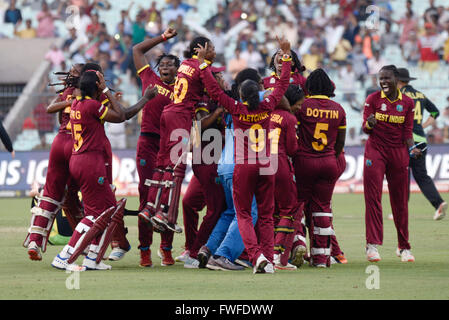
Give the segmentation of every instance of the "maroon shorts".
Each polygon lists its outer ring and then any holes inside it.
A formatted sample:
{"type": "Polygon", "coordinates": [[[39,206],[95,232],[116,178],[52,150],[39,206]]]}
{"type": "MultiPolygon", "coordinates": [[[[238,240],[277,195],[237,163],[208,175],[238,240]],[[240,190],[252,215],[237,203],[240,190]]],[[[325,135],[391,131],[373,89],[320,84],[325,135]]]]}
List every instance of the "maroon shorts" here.
{"type": "Polygon", "coordinates": [[[136,162],[137,170],[139,177],[139,184],[138,188],[139,192],[139,200],[140,202],[139,211],[143,210],[144,207],[147,201],[148,191],[149,187],[145,185],[145,180],[149,179],[153,176],[154,170],[156,167],[156,159],[159,149],[159,142],[160,138],[156,135],[140,135],[138,139],[137,146],[136,162]]]}
{"type": "Polygon", "coordinates": [[[160,149],[157,158],[157,168],[166,168],[167,166],[174,167],[177,161],[183,152],[187,148],[192,124],[192,115],[189,113],[163,112],[161,118],[160,131],[161,135],[160,142],[160,149]]]}
{"type": "Polygon", "coordinates": [[[70,162],[70,173],[81,190],[85,216],[91,215],[95,217],[99,216],[104,211],[117,203],[113,192],[110,186],[110,182],[107,177],[107,172],[106,167],[103,161],[99,161],[99,159],[103,159],[103,153],[94,151],[92,152],[87,152],[72,155],[70,162]]]}

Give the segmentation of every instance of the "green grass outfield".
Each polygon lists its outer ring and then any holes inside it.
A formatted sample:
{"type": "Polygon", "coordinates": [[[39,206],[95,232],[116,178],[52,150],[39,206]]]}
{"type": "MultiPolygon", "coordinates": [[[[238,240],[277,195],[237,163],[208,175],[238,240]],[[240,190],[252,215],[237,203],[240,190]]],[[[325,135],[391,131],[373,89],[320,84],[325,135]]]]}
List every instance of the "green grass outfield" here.
{"type": "MultiPolygon", "coordinates": [[[[416,263],[401,263],[394,253],[397,243],[393,222],[385,218],[391,212],[388,196],[384,196],[384,244],[380,249],[382,261],[374,265],[379,266],[380,288],[369,290],[366,286],[367,277],[366,268],[371,265],[365,259],[364,251],[365,237],[363,195],[334,195],[333,206],[335,214],[334,224],[339,241],[349,261],[348,265],[334,265],[329,269],[315,269],[305,265],[297,271],[277,271],[274,275],[260,274],[254,275],[251,270],[236,272],[213,271],[205,269],[186,269],[179,263],[170,267],[162,267],[155,251],[160,241],[160,236],[155,234],[153,247],[154,268],[142,268],[138,266],[137,217],[125,217],[132,249],[121,262],[111,262],[112,271],[84,272],[80,274],[80,290],[67,290],[66,283],[69,274],[51,267],[50,262],[62,247],[49,246],[40,263],[30,261],[22,245],[29,222],[30,199],[0,199],[0,241],[1,245],[0,276],[0,299],[118,299],[209,300],[244,299],[259,300],[354,299],[449,299],[449,217],[441,221],[432,221],[434,210],[421,194],[412,194],[410,204],[410,240],[416,263]]],[[[184,234],[176,234],[174,244],[174,256],[178,255],[184,242],[184,234]]],[[[137,198],[129,198],[127,207],[134,210],[137,206],[137,198]]]]}

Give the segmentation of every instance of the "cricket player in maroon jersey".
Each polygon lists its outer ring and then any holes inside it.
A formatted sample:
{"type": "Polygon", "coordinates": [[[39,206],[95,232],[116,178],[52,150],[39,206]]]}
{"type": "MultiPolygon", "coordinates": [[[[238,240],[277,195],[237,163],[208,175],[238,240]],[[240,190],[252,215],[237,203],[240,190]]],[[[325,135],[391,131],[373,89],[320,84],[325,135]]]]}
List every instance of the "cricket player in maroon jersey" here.
{"type": "Polygon", "coordinates": [[[332,226],[332,217],[331,200],[334,187],[339,175],[339,171],[337,163],[337,158],[342,151],[344,144],[346,129],[346,117],[344,109],[337,103],[331,100],[335,87],[325,72],[321,69],[317,69],[307,77],[306,88],[310,95],[304,102],[301,108],[296,114],[299,125],[299,146],[295,166],[300,167],[300,172],[297,176],[298,193],[300,202],[304,203],[304,209],[311,242],[311,266],[328,268],[331,263],[330,259],[331,251],[331,237],[334,233],[332,226]]]}
{"type": "Polygon", "coordinates": [[[403,262],[413,262],[415,259],[410,250],[408,227],[408,173],[409,157],[421,157],[422,151],[414,145],[413,134],[414,104],[412,99],[402,94],[398,88],[398,70],[393,64],[381,68],[379,75],[379,82],[381,90],[369,95],[366,99],[363,118],[363,131],[369,135],[365,148],[364,159],[365,163],[363,176],[364,182],[366,238],[366,253],[368,261],[375,262],[382,260],[377,248],[383,241],[383,222],[381,201],[384,176],[387,180],[393,217],[398,237],[398,248],[397,253],[403,262]]]}
{"type": "MultiPolygon", "coordinates": [[[[156,158],[159,150],[160,130],[160,121],[162,112],[165,106],[172,103],[173,99],[173,90],[178,67],[180,66],[180,61],[178,57],[168,54],[163,54],[158,57],[156,67],[158,70],[159,76],[154,72],[150,66],[145,56],[153,47],[176,36],[176,30],[168,27],[161,36],[145,40],[133,47],[133,57],[135,66],[138,74],[142,82],[142,92],[144,92],[148,86],[155,86],[158,90],[158,95],[147,104],[142,111],[142,115],[141,132],[137,144],[136,162],[139,179],[139,211],[143,210],[147,201],[149,187],[145,183],[146,179],[152,176],[156,168],[156,158]]],[[[139,239],[140,259],[140,265],[144,267],[152,267],[151,251],[150,247],[153,240],[153,226],[139,217],[138,221],[139,239]]],[[[174,233],[170,230],[161,234],[160,252],[159,253],[162,257],[161,266],[173,265],[174,261],[171,254],[174,233]]]]}
{"type": "MultiPolygon", "coordinates": [[[[282,64],[282,55],[279,50],[272,56],[269,67],[272,71],[271,75],[263,79],[263,84],[265,89],[274,88],[279,78],[281,72],[282,64]]],[[[290,79],[290,84],[299,85],[304,92],[306,92],[305,83],[306,83],[306,79],[301,73],[306,69],[301,63],[297,55],[294,51],[291,51],[292,61],[292,65],[290,79]]]]}
{"type": "Polygon", "coordinates": [[[100,237],[96,237],[91,243],[88,253],[84,260],[81,268],[73,264],[68,264],[68,260],[82,240],[83,233],[92,227],[96,219],[107,209],[116,205],[115,195],[108,180],[105,163],[98,159],[104,159],[104,142],[107,138],[104,131],[104,121],[113,122],[123,122],[129,117],[136,114],[148,101],[152,97],[156,95],[154,88],[149,88],[142,99],[130,109],[124,110],[111,94],[101,73],[95,70],[87,70],[82,75],[80,81],[81,97],[74,102],[71,107],[70,118],[73,146],[69,167],[71,176],[80,188],[83,198],[84,212],[85,216],[77,226],[69,242],[57,256],[53,259],[52,266],[59,269],[76,270],[90,269],[95,270],[107,270],[112,268],[101,261],[97,264],[96,260],[100,246],[100,237]],[[105,94],[111,103],[109,108],[98,101],[101,93],[105,94]]]}
{"type": "Polygon", "coordinates": [[[200,77],[199,62],[194,50],[199,45],[210,44],[206,55],[207,63],[211,64],[215,57],[215,49],[210,40],[204,37],[197,37],[191,41],[188,52],[186,52],[187,59],[183,61],[178,70],[173,96],[173,102],[165,107],[161,117],[160,131],[161,135],[160,144],[160,149],[157,156],[157,170],[151,179],[155,182],[155,187],[150,187],[148,194],[148,202],[138,216],[150,222],[156,227],[162,229],[167,229],[177,232],[182,232],[182,228],[176,225],[182,181],[184,178],[186,166],[185,158],[187,154],[191,129],[196,105],[203,95],[204,87],[200,77]]]}
{"type": "MultiPolygon", "coordinates": [[[[69,178],[69,162],[72,151],[72,141],[70,123],[70,107],[73,97],[82,69],[83,65],[77,64],[72,67],[66,80],[65,88],[47,109],[49,113],[60,112],[60,127],[50,149],[49,161],[43,195],[39,201],[38,206],[32,208],[31,212],[33,213],[29,233],[24,243],[28,250],[29,259],[38,261],[42,259],[41,252],[45,252],[48,237],[51,230],[56,213],[62,207],[63,203],[64,195],[69,178]]],[[[73,217],[68,214],[68,219],[71,223],[73,229],[77,223],[77,214],[73,217]]],[[[73,211],[67,210],[68,213],[73,211]]]]}
{"type": "Polygon", "coordinates": [[[192,248],[196,238],[198,231],[199,217],[199,213],[206,206],[205,197],[201,185],[197,177],[193,175],[184,194],[182,201],[183,219],[185,239],[184,251],[177,257],[175,259],[176,262],[186,262],[190,257],[190,252],[192,248]]]}
{"type": "MultiPolygon", "coordinates": [[[[302,207],[298,201],[296,185],[294,181],[294,174],[293,167],[289,158],[295,155],[298,147],[296,133],[297,121],[295,117],[291,112],[290,105],[286,97],[281,102],[271,114],[270,123],[270,131],[269,135],[272,137],[271,154],[278,156],[278,169],[275,174],[275,186],[274,190],[275,204],[275,225],[274,230],[275,234],[274,243],[274,265],[275,269],[284,270],[297,270],[296,266],[287,262],[292,248],[295,229],[293,221],[302,219],[303,212],[302,207]]],[[[290,85],[288,90],[294,90],[293,85],[290,85]]]]}
{"type": "MultiPolygon", "coordinates": [[[[288,86],[290,69],[291,69],[290,42],[283,40],[278,40],[283,54],[283,66],[280,80],[271,94],[260,103],[259,96],[259,84],[251,80],[244,81],[240,88],[240,96],[244,103],[231,99],[218,85],[206,63],[201,63],[201,76],[211,98],[215,100],[233,116],[235,139],[235,166],[233,178],[233,195],[240,233],[251,261],[254,267],[253,273],[274,273],[273,260],[273,247],[274,241],[273,224],[274,202],[274,171],[272,166],[273,159],[270,163],[269,143],[267,135],[270,124],[270,114],[280,101],[288,86]],[[255,227],[252,223],[251,204],[255,194],[258,207],[258,220],[255,227]],[[242,133],[246,131],[247,135],[242,133]]],[[[202,62],[207,51],[207,47],[198,49],[198,56],[202,62]]]]}
{"type": "MultiPolygon", "coordinates": [[[[184,268],[205,268],[207,263],[206,259],[200,261],[198,254],[200,250],[206,250],[209,255],[207,247],[203,246],[207,241],[221,214],[226,208],[226,202],[223,186],[216,181],[219,181],[217,172],[218,162],[221,156],[223,142],[224,128],[222,117],[224,109],[212,99],[205,94],[202,101],[197,105],[196,112],[196,120],[195,125],[200,125],[201,127],[197,129],[197,138],[193,142],[193,154],[201,154],[201,161],[195,161],[192,165],[192,170],[200,183],[207,209],[200,225],[194,241],[190,249],[189,258],[185,261],[184,268]],[[214,136],[213,139],[219,139],[219,141],[210,141],[211,137],[203,139],[203,135],[208,128],[216,132],[220,132],[220,136],[214,136]],[[205,152],[209,143],[214,144],[218,144],[221,148],[215,148],[208,152],[209,159],[204,159],[203,149],[205,152]],[[199,150],[197,146],[202,146],[199,150]]],[[[226,90],[225,83],[221,73],[225,68],[216,68],[211,66],[212,73],[219,84],[222,90],[226,90]]]]}

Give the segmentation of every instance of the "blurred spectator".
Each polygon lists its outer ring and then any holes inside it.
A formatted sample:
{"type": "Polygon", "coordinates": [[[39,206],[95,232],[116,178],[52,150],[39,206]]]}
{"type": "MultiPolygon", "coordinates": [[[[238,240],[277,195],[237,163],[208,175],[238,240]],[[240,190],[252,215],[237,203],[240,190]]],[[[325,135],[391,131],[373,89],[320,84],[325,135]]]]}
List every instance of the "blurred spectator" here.
{"type": "Polygon", "coordinates": [[[170,5],[162,12],[162,18],[163,20],[168,22],[173,20],[173,21],[177,19],[177,17],[181,15],[183,18],[187,11],[187,6],[181,5],[181,1],[179,0],[172,0],[170,5]]]}
{"type": "Polygon", "coordinates": [[[331,58],[331,62],[335,63],[338,66],[342,66],[347,64],[347,61],[348,57],[352,50],[352,47],[350,43],[347,39],[343,38],[341,38],[339,42],[336,46],[334,51],[331,55],[330,58],[331,58]]]}
{"type": "Polygon", "coordinates": [[[49,9],[48,4],[44,1],[43,0],[41,10],[37,15],[38,24],[37,31],[37,37],[42,38],[50,37],[54,37],[55,35],[55,31],[54,20],[55,18],[49,9]]]}
{"type": "Polygon", "coordinates": [[[36,129],[36,125],[31,117],[26,117],[24,120],[22,127],[22,131],[28,130],[32,130],[36,129]]]}
{"type": "Polygon", "coordinates": [[[358,34],[360,30],[360,25],[359,27],[358,22],[354,14],[350,14],[344,22],[344,28],[343,38],[349,41],[352,47],[355,43],[355,38],[357,34],[358,34]]]}
{"type": "Polygon", "coordinates": [[[31,19],[27,19],[25,22],[25,24],[26,24],[24,29],[18,30],[19,25],[20,27],[21,22],[20,22],[15,25],[15,29],[14,34],[18,37],[24,39],[29,39],[36,38],[36,29],[32,27],[32,23],[31,19]]]}
{"type": "Polygon", "coordinates": [[[327,54],[332,54],[340,40],[343,35],[345,29],[343,25],[339,24],[337,17],[333,17],[331,20],[331,24],[327,25],[325,28],[326,50],[327,54]]]}
{"type": "Polygon", "coordinates": [[[98,14],[94,14],[92,15],[91,16],[91,22],[87,27],[86,32],[91,32],[95,37],[100,32],[101,28],[101,27],[98,14]]]}
{"type": "Polygon", "coordinates": [[[347,17],[354,12],[355,9],[357,4],[357,0],[338,0],[340,8],[343,12],[343,14],[345,18],[347,17]]]}
{"type": "Polygon", "coordinates": [[[429,6],[425,11],[423,16],[425,23],[431,23],[435,25],[438,23],[439,15],[438,9],[435,5],[435,1],[433,0],[429,0],[429,6]]]}
{"type": "Polygon", "coordinates": [[[106,122],[105,125],[105,131],[108,138],[111,144],[112,149],[126,149],[126,127],[125,122],[120,123],[116,123],[106,122]]]}
{"type": "Polygon", "coordinates": [[[241,53],[240,57],[244,60],[246,61],[247,67],[256,69],[257,70],[262,74],[264,73],[265,63],[262,58],[262,56],[260,52],[256,50],[255,49],[255,45],[251,42],[249,42],[246,50],[241,53]]]}
{"type": "Polygon", "coordinates": [[[416,33],[418,30],[418,21],[414,16],[413,11],[407,11],[404,17],[402,18],[398,21],[393,21],[400,26],[402,26],[402,31],[400,36],[399,43],[401,48],[409,38],[412,33],[416,33]]]}
{"type": "Polygon", "coordinates": [[[230,74],[232,79],[235,79],[236,76],[239,72],[248,67],[247,61],[241,57],[241,53],[239,48],[236,48],[234,52],[234,56],[232,58],[227,64],[227,69],[230,74]]]}
{"type": "Polygon", "coordinates": [[[306,69],[306,73],[308,74],[317,69],[322,60],[322,58],[319,52],[318,48],[314,43],[310,48],[310,53],[307,53],[302,56],[302,60],[303,64],[306,69]]]}
{"type": "Polygon", "coordinates": [[[364,53],[367,59],[371,59],[373,56],[373,51],[378,50],[379,46],[379,36],[376,34],[372,34],[370,29],[366,28],[365,28],[363,29],[362,29],[360,34],[357,35],[355,39],[356,43],[357,43],[361,44],[363,53],[364,53]]]}
{"type": "Polygon", "coordinates": [[[4,23],[11,23],[15,25],[22,20],[21,10],[17,8],[16,7],[16,0],[10,0],[10,4],[8,8],[5,12],[4,17],[4,23]]]}
{"type": "Polygon", "coordinates": [[[226,36],[224,32],[223,31],[223,25],[219,22],[217,22],[211,36],[215,48],[216,56],[216,61],[220,63],[221,64],[225,64],[224,54],[226,45],[226,36]]]}
{"type": "Polygon", "coordinates": [[[351,108],[352,109],[358,112],[361,112],[360,106],[356,99],[356,88],[354,84],[356,83],[356,75],[350,62],[347,62],[339,71],[338,76],[341,84],[340,84],[339,88],[343,93],[343,101],[348,102],[351,108]]]}
{"type": "Polygon", "coordinates": [[[45,56],[45,59],[51,62],[53,70],[54,69],[61,69],[61,64],[64,62],[65,58],[63,51],[55,45],[53,44],[50,49],[45,56]]]}
{"type": "Polygon", "coordinates": [[[303,4],[300,5],[300,11],[303,19],[307,20],[308,19],[313,19],[315,14],[315,10],[319,7],[317,3],[312,3],[312,1],[310,0],[305,0],[303,4]]]}
{"type": "Polygon", "coordinates": [[[129,6],[127,10],[121,10],[120,15],[121,13],[121,19],[119,23],[120,24],[121,22],[122,26],[122,30],[120,30],[119,31],[119,27],[117,24],[117,28],[116,32],[120,34],[120,31],[123,33],[130,34],[132,34],[133,30],[133,24],[129,16],[129,11],[133,5],[133,3],[135,2],[131,1],[129,6]]]}
{"type": "Polygon", "coordinates": [[[377,74],[383,66],[387,65],[387,63],[385,59],[380,55],[380,51],[376,50],[373,54],[373,57],[367,61],[367,63],[369,74],[374,75],[372,74],[377,74]]]}
{"type": "Polygon", "coordinates": [[[402,49],[402,54],[405,61],[412,66],[416,66],[417,65],[421,55],[420,50],[418,46],[418,41],[417,34],[415,33],[411,33],[407,41],[403,44],[402,49]]]}
{"type": "Polygon", "coordinates": [[[367,97],[371,94],[375,92],[380,90],[380,88],[377,81],[377,74],[374,74],[370,76],[371,82],[370,86],[366,89],[365,93],[365,97],[367,97]]]}
{"type": "Polygon", "coordinates": [[[363,53],[362,48],[360,44],[356,44],[351,55],[351,60],[353,64],[354,71],[356,75],[357,80],[361,83],[362,86],[364,86],[365,80],[365,78],[368,73],[367,59],[363,53]]]}
{"type": "Polygon", "coordinates": [[[431,23],[428,22],[424,24],[425,30],[425,35],[420,37],[418,41],[418,46],[420,50],[420,58],[419,63],[421,68],[432,76],[434,72],[438,69],[439,61],[439,57],[438,53],[433,50],[434,45],[438,39],[438,37],[435,30],[435,26],[431,23]]]}
{"type": "Polygon", "coordinates": [[[385,28],[384,32],[381,33],[380,42],[380,46],[383,50],[384,49],[388,46],[393,45],[397,45],[399,38],[399,34],[391,30],[391,23],[387,22],[386,24],[385,22],[385,28]]]}
{"type": "Polygon", "coordinates": [[[142,10],[136,15],[136,20],[133,24],[132,29],[132,40],[133,44],[136,44],[142,42],[145,38],[146,34],[145,23],[145,14],[142,10]]]}

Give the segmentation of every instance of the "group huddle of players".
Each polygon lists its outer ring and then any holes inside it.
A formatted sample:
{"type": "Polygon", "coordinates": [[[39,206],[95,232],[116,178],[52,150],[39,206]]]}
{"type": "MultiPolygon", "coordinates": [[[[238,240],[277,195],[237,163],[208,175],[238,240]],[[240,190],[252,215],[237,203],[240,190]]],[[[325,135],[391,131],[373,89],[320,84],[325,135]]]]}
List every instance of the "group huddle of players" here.
{"type": "MultiPolygon", "coordinates": [[[[176,30],[169,28],[160,36],[145,40],[133,47],[134,63],[142,83],[142,98],[133,106],[125,109],[106,84],[100,66],[94,62],[73,66],[67,77],[65,88],[48,108],[48,112],[59,112],[61,127],[51,146],[46,183],[37,205],[32,208],[31,226],[24,244],[31,260],[41,260],[56,213],[62,207],[73,229],[70,241],[53,260],[52,267],[67,270],[106,270],[112,267],[103,262],[106,248],[112,246],[108,260],[121,260],[130,248],[123,219],[126,198],[116,202],[112,180],[112,150],[103,126],[104,122],[122,122],[142,111],[141,131],[137,145],[136,161],[139,178],[139,192],[140,204],[138,218],[140,265],[146,267],[153,266],[150,249],[155,231],[161,234],[159,253],[163,267],[176,264],[171,254],[174,234],[184,231],[177,223],[181,186],[185,175],[187,153],[206,140],[201,134],[211,128],[217,129],[225,142],[222,152],[213,154],[214,162],[200,161],[192,166],[194,175],[182,200],[185,240],[185,251],[175,260],[183,262],[186,268],[208,268],[218,270],[240,270],[251,266],[254,273],[272,273],[276,270],[294,270],[306,260],[314,267],[329,267],[333,263],[348,263],[338,244],[332,222],[331,199],[336,182],[345,169],[344,146],[346,130],[346,114],[341,105],[333,101],[335,86],[323,69],[317,69],[306,78],[301,74],[304,69],[288,41],[282,38],[270,64],[273,74],[263,79],[255,69],[245,69],[237,75],[231,88],[220,75],[223,69],[212,66],[215,56],[213,42],[205,37],[198,37],[192,40],[183,61],[174,55],[163,54],[159,57],[154,71],[144,55],[153,47],[177,35],[176,30]],[[198,214],[205,206],[207,210],[199,226],[198,214]],[[74,263],[81,253],[85,256],[81,266],[74,263]],[[180,135],[173,136],[172,132],[187,132],[180,135]],[[77,195],[79,190],[82,195],[82,204],[77,195]],[[305,244],[307,231],[310,245],[305,244]]],[[[384,174],[389,182],[393,212],[399,240],[398,253],[403,261],[414,261],[408,241],[407,168],[410,156],[419,157],[421,152],[412,139],[414,102],[398,90],[396,66],[384,66],[379,73],[381,90],[368,97],[365,106],[363,129],[370,136],[366,145],[364,179],[366,206],[367,260],[380,261],[377,245],[382,245],[382,213],[380,200],[384,174]]]]}

